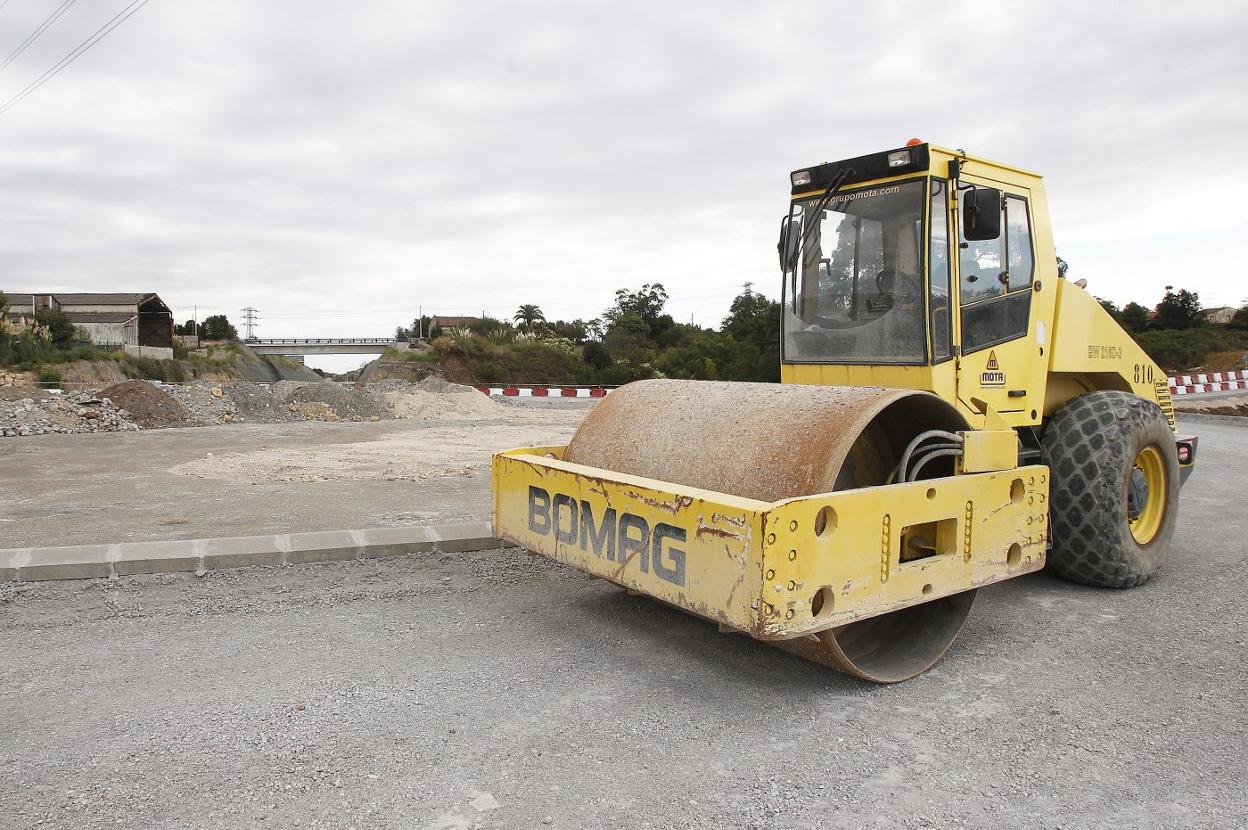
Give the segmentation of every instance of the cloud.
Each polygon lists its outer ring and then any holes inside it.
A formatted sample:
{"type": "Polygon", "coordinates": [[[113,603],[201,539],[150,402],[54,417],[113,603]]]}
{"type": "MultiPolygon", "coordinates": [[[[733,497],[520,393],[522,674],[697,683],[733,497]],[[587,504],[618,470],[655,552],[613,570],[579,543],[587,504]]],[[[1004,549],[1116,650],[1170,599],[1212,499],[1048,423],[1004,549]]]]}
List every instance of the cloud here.
{"type": "MultiPolygon", "coordinates": [[[[265,335],[358,335],[390,331],[417,311],[510,313],[521,302],[537,302],[550,317],[595,317],[619,287],[664,282],[675,317],[715,325],[743,281],[777,293],[774,240],[793,168],[899,145],[914,136],[1045,172],[1058,248],[1098,294],[1153,302],[1167,283],[1194,288],[1209,305],[1239,302],[1244,291],[1234,241],[1248,232],[1237,190],[1238,145],[1248,126],[1246,7],[1227,3],[1134,4],[1129,13],[1109,4],[891,3],[592,3],[224,2],[198,6],[154,1],[56,78],[0,118],[1,288],[157,290],[182,314],[261,308],[265,335]]],[[[19,90],[125,4],[78,4],[0,76],[0,98],[19,90]]],[[[0,52],[33,29],[49,11],[34,0],[14,0],[0,11],[0,52]]]]}

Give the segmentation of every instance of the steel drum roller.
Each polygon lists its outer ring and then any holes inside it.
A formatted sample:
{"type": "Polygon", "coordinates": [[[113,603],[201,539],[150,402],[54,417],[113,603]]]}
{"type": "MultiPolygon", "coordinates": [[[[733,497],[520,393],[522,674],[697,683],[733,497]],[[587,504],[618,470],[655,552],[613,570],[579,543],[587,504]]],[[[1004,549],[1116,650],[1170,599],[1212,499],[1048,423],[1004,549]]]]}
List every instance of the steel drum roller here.
{"type": "MultiPolygon", "coordinates": [[[[665,380],[636,381],[612,392],[592,410],[570,441],[564,457],[568,462],[769,502],[839,490],[885,484],[910,441],[926,430],[967,430],[965,419],[949,404],[929,392],[899,389],[665,380]]],[[[776,645],[810,659],[876,682],[898,682],[922,672],[939,658],[955,638],[969,612],[975,595],[973,590],[776,645]]],[[[923,469],[924,478],[952,474],[952,458],[941,458],[923,469]]]]}

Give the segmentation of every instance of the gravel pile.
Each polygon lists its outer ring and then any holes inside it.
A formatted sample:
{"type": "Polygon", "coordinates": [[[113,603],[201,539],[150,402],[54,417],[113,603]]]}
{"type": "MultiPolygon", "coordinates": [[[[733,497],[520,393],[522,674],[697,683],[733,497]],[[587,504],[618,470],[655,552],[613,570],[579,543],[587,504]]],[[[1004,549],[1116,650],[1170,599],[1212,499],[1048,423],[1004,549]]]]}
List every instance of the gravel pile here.
{"type": "Polygon", "coordinates": [[[57,434],[129,431],[139,429],[126,412],[108,399],[101,399],[90,393],[81,392],[66,396],[51,396],[41,399],[27,398],[14,401],[0,401],[0,437],[12,437],[57,434]]]}
{"type": "Polygon", "coordinates": [[[324,404],[340,420],[358,421],[378,420],[384,417],[390,417],[390,413],[372,396],[359,391],[353,386],[329,382],[305,384],[292,391],[284,400],[298,408],[300,404],[324,404]]]}
{"type": "Polygon", "coordinates": [[[132,421],[141,427],[147,429],[187,425],[191,418],[191,412],[176,399],[161,388],[142,380],[129,380],[98,391],[98,398],[109,400],[119,408],[126,411],[132,421]]]}
{"type": "MultiPolygon", "coordinates": [[[[276,423],[298,420],[298,416],[289,405],[272,393],[265,385],[247,382],[236,382],[223,387],[224,393],[233,404],[235,408],[234,420],[258,423],[276,423]]],[[[293,383],[288,380],[280,383],[293,383]]]]}
{"type": "Polygon", "coordinates": [[[224,387],[211,383],[175,384],[153,383],[158,388],[179,402],[188,412],[189,425],[213,425],[232,422],[237,419],[237,409],[235,403],[225,394],[224,387]]]}

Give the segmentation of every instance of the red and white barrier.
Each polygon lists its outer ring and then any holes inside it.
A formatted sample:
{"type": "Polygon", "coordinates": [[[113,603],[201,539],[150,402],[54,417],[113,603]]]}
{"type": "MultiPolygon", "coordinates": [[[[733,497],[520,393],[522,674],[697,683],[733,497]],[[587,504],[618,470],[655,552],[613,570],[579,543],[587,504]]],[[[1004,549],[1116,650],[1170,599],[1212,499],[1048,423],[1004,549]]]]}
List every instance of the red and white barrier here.
{"type": "Polygon", "coordinates": [[[490,396],[513,397],[544,397],[567,398],[604,398],[609,389],[604,387],[558,387],[536,386],[512,386],[498,387],[478,386],[479,391],[490,396]]]}
{"type": "Polygon", "coordinates": [[[1170,391],[1173,396],[1244,389],[1248,389],[1248,370],[1241,371],[1205,373],[1172,377],[1168,378],[1170,391]]]}
{"type": "MultiPolygon", "coordinates": [[[[1169,390],[1173,396],[1244,389],[1248,391],[1248,370],[1230,372],[1218,372],[1168,377],[1169,390]]],[[[489,396],[515,397],[602,398],[611,390],[605,387],[506,386],[502,387],[478,386],[479,391],[489,396]]]]}

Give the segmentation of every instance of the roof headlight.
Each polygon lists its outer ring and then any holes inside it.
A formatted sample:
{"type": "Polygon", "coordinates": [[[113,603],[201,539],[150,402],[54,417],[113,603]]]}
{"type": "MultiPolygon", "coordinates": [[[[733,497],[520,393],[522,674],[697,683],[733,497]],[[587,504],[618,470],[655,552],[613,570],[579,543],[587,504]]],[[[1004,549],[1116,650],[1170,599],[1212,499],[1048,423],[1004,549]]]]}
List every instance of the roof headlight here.
{"type": "Polygon", "coordinates": [[[809,185],[812,180],[811,172],[808,169],[803,171],[798,171],[791,174],[791,181],[793,186],[800,186],[809,185]]]}
{"type": "Polygon", "coordinates": [[[900,150],[889,153],[887,157],[887,164],[889,168],[895,168],[907,166],[911,163],[911,154],[909,150],[900,150]]]}

